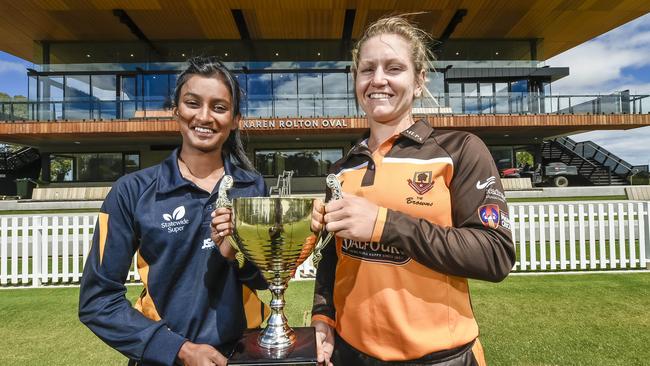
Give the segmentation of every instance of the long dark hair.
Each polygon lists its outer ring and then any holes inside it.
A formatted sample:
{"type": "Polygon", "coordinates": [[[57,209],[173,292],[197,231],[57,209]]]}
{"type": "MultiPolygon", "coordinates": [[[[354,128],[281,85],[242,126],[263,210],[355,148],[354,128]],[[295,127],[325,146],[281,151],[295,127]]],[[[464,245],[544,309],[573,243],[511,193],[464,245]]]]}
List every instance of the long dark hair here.
{"type": "MultiPolygon", "coordinates": [[[[216,77],[226,85],[231,95],[231,102],[233,119],[241,115],[240,106],[241,97],[242,93],[238,81],[222,62],[215,57],[211,56],[208,57],[198,56],[187,60],[188,66],[179,76],[176,82],[174,93],[174,105],[178,108],[182,86],[193,76],[197,75],[205,77],[216,77]]],[[[256,170],[246,155],[243,145],[239,128],[231,131],[223,146],[223,151],[231,157],[234,163],[249,171],[255,172],[256,170]]]]}

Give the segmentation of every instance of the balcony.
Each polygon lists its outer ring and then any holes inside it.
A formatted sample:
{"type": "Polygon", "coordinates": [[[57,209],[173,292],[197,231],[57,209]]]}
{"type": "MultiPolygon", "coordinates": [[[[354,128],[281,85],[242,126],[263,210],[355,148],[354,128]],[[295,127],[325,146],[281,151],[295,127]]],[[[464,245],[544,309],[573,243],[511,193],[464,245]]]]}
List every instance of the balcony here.
{"type": "MultiPolygon", "coordinates": [[[[417,100],[413,110],[415,115],[527,115],[532,114],[561,115],[650,114],[650,95],[632,95],[626,92],[605,95],[544,95],[529,93],[499,93],[495,95],[479,96],[452,94],[434,94],[432,98],[417,100]]],[[[171,119],[170,100],[162,98],[143,98],[135,100],[96,100],[20,101],[0,101],[0,121],[12,122],[31,121],[43,122],[52,121],[126,120],[141,119],[171,119]]],[[[316,118],[329,117],[352,118],[362,116],[362,112],[351,95],[314,95],[304,95],[276,96],[272,97],[251,95],[242,100],[243,117],[250,119],[295,118],[316,118]]]]}

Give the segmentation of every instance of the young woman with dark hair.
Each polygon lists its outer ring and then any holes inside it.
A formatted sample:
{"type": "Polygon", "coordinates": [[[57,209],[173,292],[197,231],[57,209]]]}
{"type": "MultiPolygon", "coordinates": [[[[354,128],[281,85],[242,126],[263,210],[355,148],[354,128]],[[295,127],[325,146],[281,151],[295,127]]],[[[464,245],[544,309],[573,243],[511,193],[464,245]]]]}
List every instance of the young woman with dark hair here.
{"type": "Polygon", "coordinates": [[[215,58],[193,58],[178,79],[174,95],[173,115],[179,126],[183,145],[160,164],[122,177],[114,185],[102,206],[82,280],[79,307],[79,319],[105,342],[129,358],[131,365],[226,365],[228,353],[245,328],[261,324],[263,308],[249,288],[262,289],[267,285],[252,263],[235,261],[235,250],[223,239],[232,232],[229,209],[215,209],[219,183],[224,174],[232,175],[235,184],[229,192],[230,198],[245,196],[265,196],[267,191],[262,177],[254,170],[243,149],[238,128],[240,116],[240,91],[236,78],[215,58]],[[126,298],[124,283],[131,269],[134,255],[137,255],[137,267],[144,288],[133,307],[126,298]],[[250,313],[245,312],[244,301],[258,310],[250,313]]]}

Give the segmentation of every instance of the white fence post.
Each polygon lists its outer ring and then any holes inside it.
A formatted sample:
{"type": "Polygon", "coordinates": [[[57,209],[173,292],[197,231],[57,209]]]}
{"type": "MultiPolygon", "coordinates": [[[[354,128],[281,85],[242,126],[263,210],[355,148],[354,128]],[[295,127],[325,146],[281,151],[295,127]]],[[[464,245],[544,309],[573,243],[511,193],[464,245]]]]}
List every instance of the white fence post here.
{"type": "Polygon", "coordinates": [[[52,259],[52,264],[51,283],[58,283],[60,278],[59,265],[59,216],[53,216],[52,219],[52,225],[51,229],[52,231],[52,245],[51,243],[52,253],[51,257],[52,259]]]}
{"type": "Polygon", "coordinates": [[[604,205],[600,202],[598,205],[598,228],[599,234],[598,238],[599,242],[599,269],[606,269],[607,262],[606,257],[606,248],[605,225],[605,214],[604,205]]]}
{"type": "Polygon", "coordinates": [[[650,269],[650,202],[645,202],[644,207],[645,205],[645,218],[643,222],[639,222],[639,226],[643,226],[645,229],[645,243],[641,243],[640,247],[644,248],[644,252],[640,257],[646,262],[641,264],[641,266],[650,269]]]}
{"type": "Polygon", "coordinates": [[[41,269],[42,263],[41,259],[42,255],[42,245],[40,240],[41,222],[41,216],[34,216],[32,220],[31,233],[32,231],[32,269],[31,274],[33,287],[39,287],[41,284],[41,269]]]}
{"type": "MultiPolygon", "coordinates": [[[[559,271],[576,270],[646,269],[650,262],[650,202],[596,202],[592,203],[532,203],[510,204],[509,208],[513,242],[517,251],[517,259],[512,271],[559,271]]],[[[29,286],[38,287],[48,284],[67,284],[79,282],[90,249],[92,236],[98,216],[87,214],[69,214],[71,215],[0,216],[0,286],[29,286]]],[[[313,278],[315,271],[310,258],[297,268],[294,278],[313,278]]],[[[140,281],[136,255],[127,281],[140,281]]]]}
{"type": "Polygon", "coordinates": [[[0,220],[0,284],[5,286],[8,282],[8,273],[7,269],[8,265],[8,234],[9,230],[7,217],[1,217],[0,220]]]}
{"type": "Polygon", "coordinates": [[[609,239],[609,257],[610,269],[616,268],[619,262],[618,263],[616,252],[616,224],[615,217],[614,204],[610,203],[609,202],[608,207],[609,239]]]}

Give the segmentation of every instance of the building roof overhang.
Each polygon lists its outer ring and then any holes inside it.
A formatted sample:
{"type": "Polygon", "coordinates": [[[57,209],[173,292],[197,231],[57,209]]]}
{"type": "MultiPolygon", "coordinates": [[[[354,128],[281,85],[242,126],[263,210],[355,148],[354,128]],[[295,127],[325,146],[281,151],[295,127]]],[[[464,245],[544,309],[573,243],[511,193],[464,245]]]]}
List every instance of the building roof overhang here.
{"type": "Polygon", "coordinates": [[[278,0],[186,1],[161,0],[109,1],[38,1],[29,0],[9,2],[4,0],[0,6],[0,49],[36,63],[42,63],[35,51],[34,42],[121,41],[141,41],[154,47],[157,40],[262,40],[315,39],[346,40],[358,38],[367,24],[386,14],[399,13],[415,13],[413,20],[435,38],[464,39],[511,39],[542,40],[543,53],[537,55],[540,60],[546,59],[650,12],[650,4],[647,0],[593,1],[533,0],[528,1],[470,0],[428,1],[409,0],[399,1],[363,1],[317,0],[283,1],[278,0]],[[458,19],[459,10],[464,15],[458,19]]]}

